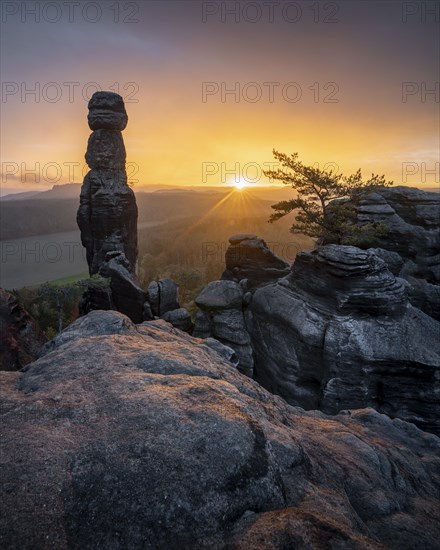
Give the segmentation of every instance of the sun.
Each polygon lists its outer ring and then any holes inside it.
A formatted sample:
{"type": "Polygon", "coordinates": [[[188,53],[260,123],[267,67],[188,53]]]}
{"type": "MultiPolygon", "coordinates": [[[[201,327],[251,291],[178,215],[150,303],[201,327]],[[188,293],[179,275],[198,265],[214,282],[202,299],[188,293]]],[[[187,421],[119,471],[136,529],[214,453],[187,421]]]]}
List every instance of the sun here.
{"type": "Polygon", "coordinates": [[[234,185],[236,189],[236,190],[240,190],[240,191],[244,189],[248,185],[246,181],[242,179],[240,179],[237,183],[236,181],[234,185]]]}

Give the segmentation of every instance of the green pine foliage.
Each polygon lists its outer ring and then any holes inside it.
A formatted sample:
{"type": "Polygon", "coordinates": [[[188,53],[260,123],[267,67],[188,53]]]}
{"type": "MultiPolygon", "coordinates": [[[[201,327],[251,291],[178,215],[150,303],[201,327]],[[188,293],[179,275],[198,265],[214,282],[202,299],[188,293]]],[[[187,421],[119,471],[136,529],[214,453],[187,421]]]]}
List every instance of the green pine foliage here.
{"type": "Polygon", "coordinates": [[[269,218],[270,224],[293,212],[296,216],[290,232],[297,233],[320,239],[325,242],[332,242],[340,244],[367,245],[372,244],[376,238],[383,236],[387,233],[387,227],[382,223],[368,223],[361,226],[356,224],[356,207],[365,195],[379,188],[392,185],[392,181],[386,181],[384,176],[372,174],[369,179],[364,180],[360,169],[355,173],[349,176],[303,164],[298,158],[298,153],[287,155],[274,150],[273,154],[282,167],[275,170],[265,171],[265,176],[291,186],[297,192],[297,197],[290,200],[278,202],[271,207],[275,211],[269,218]]]}

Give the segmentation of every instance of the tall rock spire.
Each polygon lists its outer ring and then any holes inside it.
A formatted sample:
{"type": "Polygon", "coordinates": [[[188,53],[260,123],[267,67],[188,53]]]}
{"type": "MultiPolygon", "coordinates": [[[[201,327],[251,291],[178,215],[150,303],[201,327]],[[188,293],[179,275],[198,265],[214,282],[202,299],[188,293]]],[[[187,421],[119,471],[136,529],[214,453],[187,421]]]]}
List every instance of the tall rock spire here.
{"type": "Polygon", "coordinates": [[[127,183],[127,176],[125,168],[126,156],[122,133],[128,123],[128,118],[122,97],[112,92],[96,92],[89,101],[88,121],[91,132],[85,157],[90,170],[85,177],[82,186],[77,220],[81,233],[82,244],[86,249],[90,275],[96,274],[104,263],[108,252],[118,251],[124,253],[129,265],[129,270],[134,274],[137,260],[137,218],[138,214],[135,195],[127,183]]]}
{"type": "Polygon", "coordinates": [[[92,97],[88,105],[89,110],[88,119],[89,127],[93,131],[89,138],[85,157],[90,170],[85,177],[81,191],[77,220],[81,233],[81,239],[86,251],[90,275],[98,274],[109,280],[110,294],[90,284],[84,293],[80,305],[81,314],[94,309],[115,309],[129,316],[134,322],[139,323],[152,317],[147,300],[147,296],[141,287],[136,276],[137,251],[137,222],[138,212],[134,193],[127,183],[127,176],[125,168],[126,154],[121,131],[125,129],[128,119],[122,97],[112,92],[97,92],[92,97]]]}

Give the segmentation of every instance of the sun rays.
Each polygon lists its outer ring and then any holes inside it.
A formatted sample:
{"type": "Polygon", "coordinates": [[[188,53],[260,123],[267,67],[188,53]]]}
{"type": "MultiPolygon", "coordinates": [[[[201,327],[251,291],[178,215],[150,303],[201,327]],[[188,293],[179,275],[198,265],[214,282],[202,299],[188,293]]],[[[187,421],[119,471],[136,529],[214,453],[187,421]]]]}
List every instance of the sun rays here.
{"type": "Polygon", "coordinates": [[[251,218],[261,214],[261,200],[253,197],[248,186],[244,185],[239,188],[237,183],[231,191],[224,196],[207,212],[189,227],[180,235],[179,239],[185,239],[197,228],[201,225],[210,221],[213,223],[219,223],[219,221],[229,218],[236,220],[242,218],[251,218]]]}

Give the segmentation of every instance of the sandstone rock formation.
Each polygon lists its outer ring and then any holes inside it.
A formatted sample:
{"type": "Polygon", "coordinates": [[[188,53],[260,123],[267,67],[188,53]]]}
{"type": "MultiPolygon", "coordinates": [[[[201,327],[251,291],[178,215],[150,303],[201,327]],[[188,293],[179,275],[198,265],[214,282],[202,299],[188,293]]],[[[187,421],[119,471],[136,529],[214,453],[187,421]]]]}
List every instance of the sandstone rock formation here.
{"type": "Polygon", "coordinates": [[[2,434],[0,541],[1,548],[104,548],[199,549],[338,548],[412,550],[416,548],[439,549],[440,439],[400,420],[393,420],[370,409],[329,417],[317,411],[309,413],[291,406],[242,375],[206,343],[156,321],[137,326],[118,312],[93,312],[77,321],[47,346],[39,359],[20,372],[0,372],[0,400],[3,409],[2,434]]]}
{"type": "Polygon", "coordinates": [[[127,116],[122,97],[112,92],[95,92],[89,103],[88,123],[93,132],[89,139],[86,155],[86,161],[91,169],[86,176],[81,190],[80,205],[77,217],[83,245],[86,249],[90,275],[97,274],[108,252],[119,251],[124,253],[130,265],[130,271],[134,272],[137,260],[137,208],[134,193],[127,183],[127,177],[125,168],[126,154],[121,132],[127,124],[127,116]]]}
{"type": "Polygon", "coordinates": [[[165,312],[161,317],[161,318],[175,327],[181,330],[190,334],[192,333],[194,326],[191,317],[190,313],[184,308],[178,308],[173,310],[165,312]]]}
{"type": "Polygon", "coordinates": [[[85,315],[91,311],[96,310],[110,310],[117,309],[113,301],[111,286],[111,281],[107,279],[103,279],[100,277],[93,276],[92,278],[80,282],[86,287],[79,302],[79,315],[85,315]]]}
{"type": "Polygon", "coordinates": [[[181,308],[179,304],[179,287],[175,281],[166,278],[157,281],[153,281],[149,284],[147,292],[148,303],[150,304],[152,315],[156,318],[160,318],[165,320],[170,323],[175,327],[188,333],[192,333],[193,328],[193,324],[190,313],[184,308],[181,308]]]}
{"type": "Polygon", "coordinates": [[[146,308],[147,294],[140,286],[136,276],[130,270],[130,265],[124,254],[117,251],[107,253],[104,263],[100,267],[99,274],[110,280],[110,285],[112,297],[112,301],[116,310],[126,315],[135,323],[141,323],[142,321],[152,319],[152,316],[145,317],[146,308]]]}
{"type": "Polygon", "coordinates": [[[118,94],[110,92],[97,92],[92,97],[89,103],[89,108],[88,121],[90,129],[94,131],[102,129],[115,131],[122,131],[127,127],[128,118],[122,98],[118,94]]]}
{"type": "Polygon", "coordinates": [[[152,311],[155,316],[160,317],[168,312],[179,308],[178,297],[178,286],[172,279],[163,279],[151,282],[148,287],[148,298],[152,311]]]}
{"type": "Polygon", "coordinates": [[[389,228],[389,234],[377,241],[377,248],[385,249],[385,254],[378,252],[394,273],[406,279],[414,288],[409,293],[411,303],[440,321],[440,298],[439,294],[440,276],[440,194],[402,186],[381,189],[378,193],[371,193],[360,204],[358,208],[358,219],[360,224],[368,222],[384,222],[389,228]],[[400,258],[401,263],[400,269],[396,269],[400,258]]]}
{"type": "Polygon", "coordinates": [[[243,311],[243,290],[237,282],[221,280],[211,282],[199,295],[195,301],[200,310],[197,314],[193,335],[200,338],[213,337],[234,350],[239,361],[238,369],[249,377],[253,375],[253,358],[249,335],[246,329],[243,311]]]}
{"type": "Polygon", "coordinates": [[[251,289],[262,284],[276,280],[288,274],[290,269],[288,264],[283,260],[275,255],[268,247],[264,240],[252,234],[244,234],[242,235],[235,235],[229,238],[230,245],[226,252],[225,257],[226,268],[222,275],[222,279],[238,282],[246,280],[247,288],[251,289]]]}
{"type": "Polygon", "coordinates": [[[35,359],[40,348],[46,341],[46,339],[39,329],[35,321],[23,307],[19,305],[15,297],[8,292],[0,288],[0,370],[13,371],[20,369],[35,359]]]}
{"type": "Polygon", "coordinates": [[[392,417],[397,417],[413,422],[423,429],[440,434],[440,324],[409,303],[405,281],[394,276],[387,268],[385,262],[371,252],[348,246],[326,245],[312,252],[298,254],[290,275],[273,284],[257,289],[246,313],[246,324],[251,337],[255,361],[255,378],[267,389],[282,396],[290,403],[309,409],[319,409],[333,414],[342,409],[372,407],[392,417]]]}
{"type": "Polygon", "coordinates": [[[88,123],[93,132],[90,137],[85,158],[91,170],[86,176],[81,191],[80,204],[77,219],[81,232],[81,240],[86,249],[90,275],[99,274],[109,279],[111,294],[94,284],[90,284],[81,301],[80,312],[84,314],[94,309],[115,309],[129,316],[133,321],[138,323],[153,317],[146,299],[146,293],[141,289],[135,273],[137,260],[137,207],[134,193],[127,183],[127,177],[125,168],[126,154],[121,131],[125,129],[128,119],[122,97],[112,92],[97,92],[92,97],[89,103],[88,123]]]}

